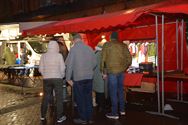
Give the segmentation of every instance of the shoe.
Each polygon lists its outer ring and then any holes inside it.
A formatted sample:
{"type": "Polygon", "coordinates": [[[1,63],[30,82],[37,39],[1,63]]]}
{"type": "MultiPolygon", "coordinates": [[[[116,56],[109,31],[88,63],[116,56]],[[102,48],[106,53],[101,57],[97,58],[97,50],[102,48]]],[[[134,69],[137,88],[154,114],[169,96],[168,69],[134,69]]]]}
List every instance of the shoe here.
{"type": "Polygon", "coordinates": [[[120,114],[121,115],[125,115],[126,114],[125,111],[121,111],[120,114]]]}
{"type": "Polygon", "coordinates": [[[41,117],[40,120],[43,121],[46,119],[43,117],[41,117]]]}
{"type": "Polygon", "coordinates": [[[78,118],[79,119],[73,119],[73,122],[76,124],[87,124],[87,121],[83,120],[78,118]]]}
{"type": "Polygon", "coordinates": [[[60,123],[66,120],[66,116],[63,116],[57,120],[57,123],[60,123]]]}
{"type": "Polygon", "coordinates": [[[93,122],[95,121],[90,120],[86,123],[91,124],[95,123],[93,122]]]}
{"type": "Polygon", "coordinates": [[[114,115],[111,113],[107,113],[106,116],[107,118],[114,119],[119,119],[119,116],[118,115],[114,115]]]}

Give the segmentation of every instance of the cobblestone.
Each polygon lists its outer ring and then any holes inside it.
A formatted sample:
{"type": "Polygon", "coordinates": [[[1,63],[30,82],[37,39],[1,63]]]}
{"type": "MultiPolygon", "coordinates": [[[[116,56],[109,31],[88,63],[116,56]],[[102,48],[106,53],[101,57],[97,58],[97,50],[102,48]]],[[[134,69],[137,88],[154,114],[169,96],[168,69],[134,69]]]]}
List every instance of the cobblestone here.
{"type": "Polygon", "coordinates": [[[21,89],[19,88],[21,87],[13,86],[5,85],[0,84],[0,91],[1,95],[0,100],[0,125],[39,125],[40,123],[39,114],[41,98],[40,97],[36,97],[36,95],[31,93],[32,94],[24,95],[20,94],[21,89]]]}
{"type": "Polygon", "coordinates": [[[0,110],[7,107],[14,105],[17,105],[23,102],[24,101],[24,97],[22,95],[18,94],[12,93],[5,91],[0,90],[1,95],[0,102],[0,110]]]}
{"type": "Polygon", "coordinates": [[[0,125],[39,125],[40,123],[39,115],[40,116],[39,110],[40,108],[40,104],[33,104],[35,105],[31,105],[31,106],[20,109],[18,109],[14,111],[7,113],[4,114],[0,116],[0,125]]]}
{"type": "MultiPolygon", "coordinates": [[[[40,106],[41,98],[39,97],[23,95],[16,93],[11,92],[6,89],[1,89],[1,86],[0,89],[0,94],[1,92],[0,101],[0,125],[56,125],[55,121],[56,117],[54,111],[54,109],[49,110],[47,117],[47,122],[43,123],[41,123],[40,118],[40,106]]],[[[132,105],[128,106],[126,106],[126,116],[121,116],[119,120],[110,120],[106,118],[104,113],[98,112],[94,109],[93,117],[94,123],[93,125],[125,125],[123,124],[130,125],[140,125],[138,124],[147,125],[162,125],[160,124],[167,125],[187,125],[188,121],[187,120],[187,105],[180,105],[180,106],[184,112],[181,112],[181,118],[180,120],[176,120],[164,117],[159,117],[152,115],[150,115],[146,113],[141,111],[140,108],[145,108],[140,106],[138,111],[135,106],[131,107],[132,105]]],[[[67,116],[67,120],[61,124],[58,125],[74,125],[73,120],[76,114],[72,107],[71,103],[66,103],[65,108],[65,115],[67,116]]]]}

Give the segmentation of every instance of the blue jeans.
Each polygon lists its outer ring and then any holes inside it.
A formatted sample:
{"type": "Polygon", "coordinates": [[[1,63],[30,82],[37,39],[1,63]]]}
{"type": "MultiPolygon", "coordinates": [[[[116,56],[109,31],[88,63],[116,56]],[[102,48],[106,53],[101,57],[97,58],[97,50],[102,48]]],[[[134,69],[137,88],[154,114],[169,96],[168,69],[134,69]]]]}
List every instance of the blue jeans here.
{"type": "Polygon", "coordinates": [[[124,108],[125,102],[124,98],[123,83],[124,77],[124,73],[119,73],[115,74],[108,74],[108,84],[110,97],[112,106],[112,112],[110,112],[114,115],[118,115],[118,101],[119,103],[119,107],[120,111],[124,112],[122,111],[126,110],[124,108]]]}
{"type": "Polygon", "coordinates": [[[90,79],[87,80],[75,81],[74,82],[74,92],[75,92],[74,94],[76,103],[78,107],[77,106],[79,117],[83,120],[87,121],[91,120],[92,112],[93,111],[92,106],[92,80],[90,79]]]}

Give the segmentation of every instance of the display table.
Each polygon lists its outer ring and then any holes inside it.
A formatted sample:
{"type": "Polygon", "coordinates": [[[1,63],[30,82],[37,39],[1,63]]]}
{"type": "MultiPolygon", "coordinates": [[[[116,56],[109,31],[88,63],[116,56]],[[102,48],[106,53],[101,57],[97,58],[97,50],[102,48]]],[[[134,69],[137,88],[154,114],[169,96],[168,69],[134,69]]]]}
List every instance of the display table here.
{"type": "Polygon", "coordinates": [[[184,74],[184,72],[180,71],[174,71],[170,72],[165,72],[164,77],[166,79],[177,80],[181,80],[185,81],[188,80],[188,75],[184,74]]]}
{"type": "Polygon", "coordinates": [[[9,82],[10,83],[15,83],[13,84],[18,85],[22,87],[22,92],[23,94],[23,89],[24,85],[28,82],[28,78],[30,80],[32,85],[35,86],[36,86],[36,82],[35,81],[37,80],[34,80],[40,76],[39,72],[36,76],[35,72],[38,71],[39,66],[35,65],[36,66],[22,65],[10,65],[8,66],[5,67],[5,66],[1,68],[1,72],[2,70],[6,76],[7,74],[9,82]]]}
{"type": "Polygon", "coordinates": [[[141,86],[141,83],[143,75],[142,73],[125,73],[124,84],[124,86],[131,87],[141,86]]]}
{"type": "Polygon", "coordinates": [[[131,91],[142,92],[151,93],[155,93],[156,91],[156,78],[152,76],[152,77],[147,76],[149,75],[145,75],[141,73],[127,73],[125,74],[124,85],[125,87],[130,89],[131,91]]]}

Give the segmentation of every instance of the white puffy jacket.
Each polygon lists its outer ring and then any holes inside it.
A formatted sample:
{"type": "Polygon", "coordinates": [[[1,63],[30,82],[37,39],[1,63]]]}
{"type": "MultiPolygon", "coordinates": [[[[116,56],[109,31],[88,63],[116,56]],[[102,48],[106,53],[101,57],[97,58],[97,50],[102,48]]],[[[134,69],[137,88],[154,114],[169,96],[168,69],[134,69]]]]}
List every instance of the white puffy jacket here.
{"type": "Polygon", "coordinates": [[[40,61],[39,67],[39,71],[42,75],[44,79],[55,78],[63,78],[65,75],[65,64],[62,56],[59,52],[59,46],[57,42],[55,41],[50,41],[48,45],[48,51],[44,54],[42,54],[40,61]]]}

